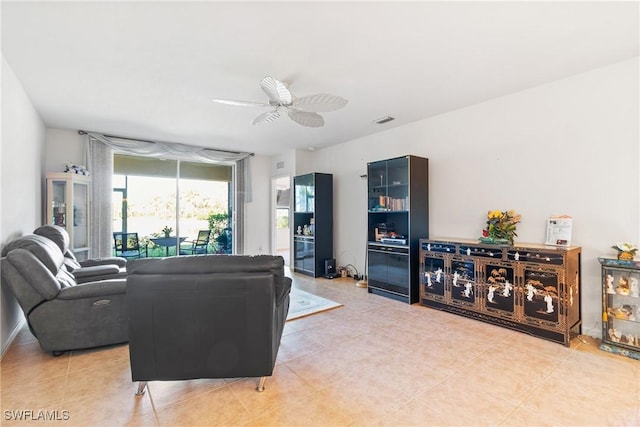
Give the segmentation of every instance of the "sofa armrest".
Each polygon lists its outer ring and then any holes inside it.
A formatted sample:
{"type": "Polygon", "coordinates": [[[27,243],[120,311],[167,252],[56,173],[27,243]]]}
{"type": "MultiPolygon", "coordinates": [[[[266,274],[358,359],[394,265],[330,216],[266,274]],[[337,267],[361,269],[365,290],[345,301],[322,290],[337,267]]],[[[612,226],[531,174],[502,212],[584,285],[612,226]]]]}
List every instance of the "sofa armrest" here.
{"type": "Polygon", "coordinates": [[[105,257],[103,258],[95,258],[84,260],[79,262],[82,268],[95,266],[102,265],[115,265],[119,267],[125,267],[128,259],[121,257],[105,257]]]}
{"type": "Polygon", "coordinates": [[[90,277],[107,275],[116,274],[120,272],[120,268],[114,264],[109,264],[105,265],[97,265],[84,267],[77,269],[72,272],[73,275],[77,280],[90,277]]]}
{"type": "Polygon", "coordinates": [[[74,300],[78,299],[102,297],[106,296],[122,294],[126,294],[126,279],[110,279],[112,280],[107,280],[85,283],[74,286],[63,288],[58,295],[56,299],[65,300],[74,300]]]}
{"type": "Polygon", "coordinates": [[[276,306],[280,306],[282,303],[290,293],[292,283],[292,279],[288,277],[284,277],[282,282],[282,286],[276,286],[276,306]]]}

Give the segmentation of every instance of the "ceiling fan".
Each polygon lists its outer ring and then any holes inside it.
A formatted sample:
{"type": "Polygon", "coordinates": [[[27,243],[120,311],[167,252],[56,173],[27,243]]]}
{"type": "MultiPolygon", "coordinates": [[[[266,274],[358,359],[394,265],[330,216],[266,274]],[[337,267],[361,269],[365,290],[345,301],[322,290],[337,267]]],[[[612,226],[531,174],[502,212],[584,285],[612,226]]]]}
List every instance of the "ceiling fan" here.
{"type": "Polygon", "coordinates": [[[272,107],[273,110],[263,113],[253,119],[251,123],[255,125],[272,122],[285,113],[294,121],[302,126],[311,127],[320,127],[324,125],[324,119],[318,112],[329,112],[337,110],[344,107],[349,101],[339,96],[327,94],[318,94],[306,96],[299,98],[295,98],[284,83],[272,77],[268,76],[262,79],[260,85],[262,89],[267,95],[269,99],[267,103],[221,99],[213,98],[213,102],[237,106],[268,107],[272,107]]]}

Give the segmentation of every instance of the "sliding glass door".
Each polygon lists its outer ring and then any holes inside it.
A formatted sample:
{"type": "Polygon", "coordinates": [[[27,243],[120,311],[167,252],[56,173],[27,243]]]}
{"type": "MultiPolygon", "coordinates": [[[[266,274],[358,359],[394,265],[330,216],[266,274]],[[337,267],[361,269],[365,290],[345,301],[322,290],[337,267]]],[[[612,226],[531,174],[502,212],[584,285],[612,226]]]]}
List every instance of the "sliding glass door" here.
{"type": "Polygon", "coordinates": [[[180,254],[233,253],[232,202],[233,198],[232,165],[216,165],[116,155],[114,159],[113,232],[137,233],[145,256],[170,256],[180,254]]]}

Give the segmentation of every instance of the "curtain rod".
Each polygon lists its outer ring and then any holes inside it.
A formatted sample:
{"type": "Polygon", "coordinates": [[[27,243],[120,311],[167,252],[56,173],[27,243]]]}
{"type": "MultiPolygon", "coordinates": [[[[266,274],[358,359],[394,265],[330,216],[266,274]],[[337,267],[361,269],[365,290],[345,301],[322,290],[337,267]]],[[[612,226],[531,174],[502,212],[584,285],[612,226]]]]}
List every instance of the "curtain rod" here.
{"type": "MultiPolygon", "coordinates": [[[[128,140],[137,141],[151,143],[156,143],[156,141],[153,141],[135,138],[125,137],[106,134],[101,134],[105,137],[110,138],[126,139],[128,140]]],[[[233,154],[241,154],[244,152],[239,152],[221,149],[204,147],[199,148],[209,149],[217,151],[222,152],[233,154]]],[[[82,130],[78,130],[78,135],[87,135],[89,132],[82,130]]],[[[255,156],[255,153],[247,153],[251,156],[255,156]]],[[[189,145],[187,144],[181,144],[184,145],[189,145]]]]}

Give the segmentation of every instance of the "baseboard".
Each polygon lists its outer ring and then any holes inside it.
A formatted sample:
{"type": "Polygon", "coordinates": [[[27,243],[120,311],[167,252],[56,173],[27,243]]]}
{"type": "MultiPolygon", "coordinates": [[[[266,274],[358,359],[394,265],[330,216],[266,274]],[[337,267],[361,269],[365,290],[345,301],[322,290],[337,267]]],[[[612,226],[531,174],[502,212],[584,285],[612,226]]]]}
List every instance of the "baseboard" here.
{"type": "Polygon", "coordinates": [[[17,335],[24,326],[26,323],[26,321],[23,317],[17,324],[10,334],[7,340],[1,350],[0,356],[0,360],[4,356],[6,352],[16,337],[17,335]]]}

